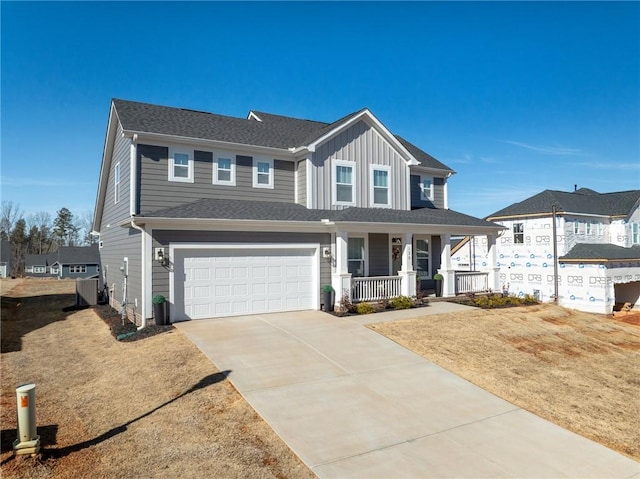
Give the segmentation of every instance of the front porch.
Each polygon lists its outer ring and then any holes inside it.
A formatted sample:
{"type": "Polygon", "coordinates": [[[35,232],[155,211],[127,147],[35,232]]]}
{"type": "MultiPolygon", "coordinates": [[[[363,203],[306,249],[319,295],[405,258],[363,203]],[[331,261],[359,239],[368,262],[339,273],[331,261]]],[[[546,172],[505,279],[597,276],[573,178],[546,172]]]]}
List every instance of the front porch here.
{"type": "MultiPolygon", "coordinates": [[[[381,301],[387,299],[392,299],[403,295],[403,280],[403,276],[375,276],[373,277],[357,277],[351,278],[351,302],[362,302],[381,301]]],[[[449,296],[455,296],[460,294],[489,292],[493,290],[489,286],[489,272],[454,271],[454,294],[449,296]]],[[[417,296],[421,289],[416,283],[415,294],[417,296]]],[[[430,291],[434,291],[434,289],[422,289],[423,292],[430,291]]],[[[407,285],[404,289],[409,289],[407,285]]]]}
{"type": "Polygon", "coordinates": [[[434,281],[433,276],[437,273],[442,274],[442,297],[449,297],[467,293],[479,293],[500,290],[498,270],[496,266],[495,237],[489,239],[489,252],[483,271],[457,271],[452,269],[450,254],[451,249],[450,234],[435,235],[407,233],[350,233],[344,230],[335,233],[332,255],[332,285],[335,291],[335,300],[337,304],[344,296],[352,302],[380,301],[401,296],[415,297],[420,290],[433,289],[434,281]]]}

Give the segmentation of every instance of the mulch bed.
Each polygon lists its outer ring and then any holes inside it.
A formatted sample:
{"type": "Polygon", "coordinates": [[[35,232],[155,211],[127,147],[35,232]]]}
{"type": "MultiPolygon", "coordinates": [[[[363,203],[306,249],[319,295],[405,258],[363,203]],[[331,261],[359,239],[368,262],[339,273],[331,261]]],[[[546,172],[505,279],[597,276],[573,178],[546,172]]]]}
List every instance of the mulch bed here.
{"type": "Polygon", "coordinates": [[[98,305],[93,308],[96,313],[108,326],[113,337],[122,342],[131,342],[143,339],[170,331],[175,329],[173,325],[161,325],[149,324],[143,329],[138,331],[136,325],[127,319],[123,320],[120,313],[107,304],[102,305],[98,305]]]}

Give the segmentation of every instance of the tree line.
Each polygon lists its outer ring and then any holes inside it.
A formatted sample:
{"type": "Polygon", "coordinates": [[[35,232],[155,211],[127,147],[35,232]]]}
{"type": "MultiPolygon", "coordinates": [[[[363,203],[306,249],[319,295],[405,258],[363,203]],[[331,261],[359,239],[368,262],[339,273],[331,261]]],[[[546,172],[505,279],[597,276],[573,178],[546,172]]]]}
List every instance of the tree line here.
{"type": "Polygon", "coordinates": [[[98,238],[91,235],[93,215],[92,211],[86,211],[77,216],[65,207],[57,211],[55,219],[49,212],[41,211],[25,216],[18,204],[6,200],[1,202],[0,215],[0,237],[9,241],[11,252],[11,276],[19,276],[24,272],[26,255],[31,254],[48,254],[56,251],[62,246],[86,246],[97,243],[98,238]]]}

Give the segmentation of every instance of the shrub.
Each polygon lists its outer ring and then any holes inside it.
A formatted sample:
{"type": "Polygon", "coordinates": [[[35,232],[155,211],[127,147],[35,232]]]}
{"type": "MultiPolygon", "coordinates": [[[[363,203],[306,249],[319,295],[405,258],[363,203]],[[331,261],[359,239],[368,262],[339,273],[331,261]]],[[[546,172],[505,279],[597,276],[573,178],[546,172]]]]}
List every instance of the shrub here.
{"type": "Polygon", "coordinates": [[[406,296],[402,296],[395,298],[390,301],[390,305],[395,309],[397,310],[404,309],[408,309],[414,306],[414,301],[410,298],[406,296]]]}
{"type": "Polygon", "coordinates": [[[368,314],[375,313],[376,311],[375,307],[371,304],[366,302],[362,302],[357,305],[355,309],[358,314],[368,314]]]}
{"type": "Polygon", "coordinates": [[[153,295],[152,302],[154,304],[162,304],[166,301],[164,296],[162,295],[155,295],[154,297],[153,295]]]}
{"type": "Polygon", "coordinates": [[[355,308],[348,295],[346,294],[341,298],[340,305],[340,310],[343,312],[351,312],[351,313],[355,312],[355,308]]]}

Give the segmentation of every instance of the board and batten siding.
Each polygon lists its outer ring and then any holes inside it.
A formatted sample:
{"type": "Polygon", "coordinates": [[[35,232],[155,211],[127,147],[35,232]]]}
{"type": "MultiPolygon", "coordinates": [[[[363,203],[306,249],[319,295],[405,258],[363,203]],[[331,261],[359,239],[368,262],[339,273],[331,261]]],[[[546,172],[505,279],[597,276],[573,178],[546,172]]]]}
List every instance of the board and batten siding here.
{"type": "MultiPolygon", "coordinates": [[[[322,247],[331,247],[331,237],[329,233],[262,232],[257,231],[250,234],[246,232],[187,230],[152,230],[152,248],[163,247],[168,252],[171,243],[201,243],[205,245],[215,243],[240,243],[244,244],[259,243],[311,243],[320,245],[320,287],[325,284],[331,284],[331,267],[330,260],[322,257],[322,247]]],[[[152,274],[153,278],[152,287],[154,295],[162,293],[168,300],[170,296],[169,285],[169,267],[165,267],[154,261],[152,274]]]]}
{"type": "Polygon", "coordinates": [[[310,207],[320,209],[339,209],[344,206],[333,205],[332,194],[333,171],[332,164],[334,159],[357,162],[354,174],[355,190],[355,207],[371,207],[370,191],[371,181],[370,164],[390,166],[390,188],[391,208],[403,210],[409,209],[407,202],[407,177],[408,165],[400,155],[376,130],[364,121],[360,121],[349,128],[320,145],[312,155],[312,162],[313,166],[310,179],[312,185],[313,197],[310,207]]]}
{"type": "MultiPolygon", "coordinates": [[[[134,312],[133,304],[137,298],[140,307],[142,297],[141,274],[141,239],[139,231],[118,226],[122,222],[130,216],[130,155],[131,139],[122,135],[122,129],[120,126],[115,137],[111,165],[109,170],[100,231],[100,239],[102,246],[99,251],[102,269],[102,277],[108,289],[112,291],[112,305],[119,309],[123,300],[123,274],[120,270],[124,258],[128,257],[129,262],[127,284],[127,298],[129,313],[132,318],[134,314],[140,314],[140,310],[134,312]],[[115,204],[115,182],[114,173],[117,163],[120,167],[120,188],[119,201],[115,204]]],[[[136,320],[141,319],[136,316],[136,320]]]]}
{"type": "Polygon", "coordinates": [[[274,179],[274,188],[253,188],[253,156],[235,155],[236,186],[213,184],[214,153],[209,151],[190,150],[194,163],[194,183],[168,181],[169,155],[169,148],[165,146],[158,146],[139,144],[137,152],[139,177],[138,182],[138,213],[144,215],[156,211],[189,203],[205,198],[271,201],[294,202],[295,183],[293,162],[275,159],[273,163],[274,179]]]}
{"type": "Polygon", "coordinates": [[[411,174],[410,178],[411,190],[411,208],[422,208],[426,207],[431,208],[445,208],[445,187],[446,179],[441,177],[433,177],[433,201],[422,199],[420,185],[420,174],[411,174]]]}

